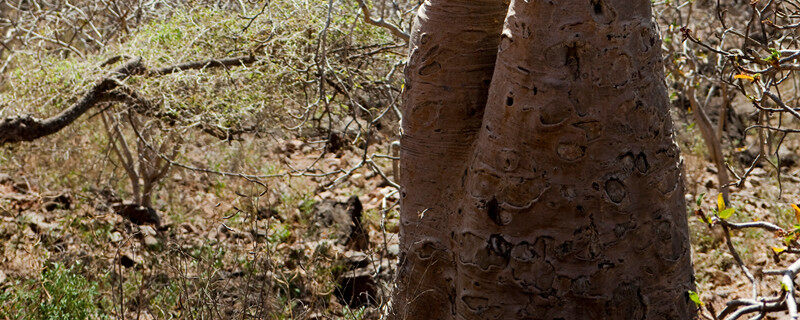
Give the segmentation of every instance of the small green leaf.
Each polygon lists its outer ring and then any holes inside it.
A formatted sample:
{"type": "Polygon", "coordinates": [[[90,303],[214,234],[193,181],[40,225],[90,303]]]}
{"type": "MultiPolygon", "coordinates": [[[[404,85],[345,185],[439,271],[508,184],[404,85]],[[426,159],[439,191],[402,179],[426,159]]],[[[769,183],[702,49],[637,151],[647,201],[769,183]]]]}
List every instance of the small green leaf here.
{"type": "Polygon", "coordinates": [[[703,306],[704,304],[700,299],[699,295],[694,291],[689,290],[688,293],[691,300],[699,307],[703,306]]]}
{"type": "Polygon", "coordinates": [[[669,97],[670,100],[674,100],[678,98],[678,96],[677,92],[672,92],[669,97]]]}
{"type": "Polygon", "coordinates": [[[696,204],[699,208],[700,207],[705,196],[705,193],[701,193],[701,194],[697,196],[696,200],[696,204]]]}
{"type": "Polygon", "coordinates": [[[771,63],[778,62],[781,56],[779,51],[773,48],[770,48],[769,50],[770,52],[770,56],[764,60],[771,63]]]}
{"type": "Polygon", "coordinates": [[[733,208],[728,208],[723,210],[718,213],[719,218],[723,219],[727,219],[732,216],[735,211],[735,209],[733,208]]]}

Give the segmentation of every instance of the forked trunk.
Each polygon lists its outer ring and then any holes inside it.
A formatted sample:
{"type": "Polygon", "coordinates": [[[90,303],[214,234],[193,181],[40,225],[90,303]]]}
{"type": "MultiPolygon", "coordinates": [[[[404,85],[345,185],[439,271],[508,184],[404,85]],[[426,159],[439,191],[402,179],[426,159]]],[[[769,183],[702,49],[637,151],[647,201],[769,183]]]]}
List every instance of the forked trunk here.
{"type": "Polygon", "coordinates": [[[413,31],[405,97],[401,168],[403,191],[401,221],[401,261],[392,317],[402,319],[690,319],[694,312],[686,291],[694,287],[679,157],[669,116],[659,40],[651,16],[649,0],[517,0],[508,5],[501,1],[429,0],[423,4],[413,31]]]}
{"type": "Polygon", "coordinates": [[[454,295],[453,279],[456,275],[449,234],[460,221],[454,214],[463,198],[463,179],[475,140],[479,132],[493,72],[504,19],[508,6],[503,0],[428,0],[422,4],[411,36],[412,52],[406,72],[406,79],[400,176],[401,184],[409,187],[402,191],[403,208],[401,245],[408,253],[401,261],[403,272],[399,273],[397,294],[394,301],[401,318],[411,317],[419,319],[451,319],[454,295]],[[433,301],[437,307],[430,307],[433,301]]]}

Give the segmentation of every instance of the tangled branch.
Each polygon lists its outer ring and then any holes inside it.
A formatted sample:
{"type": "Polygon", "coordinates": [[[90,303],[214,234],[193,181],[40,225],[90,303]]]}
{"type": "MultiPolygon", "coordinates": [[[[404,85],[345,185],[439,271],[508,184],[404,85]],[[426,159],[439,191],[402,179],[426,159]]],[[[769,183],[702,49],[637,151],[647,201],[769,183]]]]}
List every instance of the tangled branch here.
{"type": "MultiPolygon", "coordinates": [[[[89,110],[104,102],[119,101],[125,101],[131,94],[121,95],[114,90],[124,87],[123,80],[131,76],[138,75],[149,77],[165,75],[181,71],[196,69],[228,67],[253,64],[257,59],[252,56],[237,57],[189,62],[151,70],[146,68],[142,62],[141,58],[132,58],[106,76],[102,78],[75,103],[58,114],[49,118],[41,119],[29,115],[11,116],[0,120],[0,145],[33,140],[56,133],[72,123],[89,110]]],[[[116,57],[110,60],[120,59],[116,57]]]]}

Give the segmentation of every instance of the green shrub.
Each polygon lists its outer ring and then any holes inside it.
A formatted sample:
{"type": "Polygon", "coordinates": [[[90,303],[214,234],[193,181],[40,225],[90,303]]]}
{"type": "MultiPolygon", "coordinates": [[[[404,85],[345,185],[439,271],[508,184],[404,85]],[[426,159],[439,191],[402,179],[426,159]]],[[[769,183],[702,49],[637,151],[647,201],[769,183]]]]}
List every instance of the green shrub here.
{"type": "Polygon", "coordinates": [[[46,267],[39,279],[25,281],[25,283],[0,293],[0,318],[15,319],[40,319],[44,320],[57,319],[104,319],[108,317],[102,313],[98,304],[101,300],[97,283],[89,281],[81,275],[74,271],[75,265],[68,268],[58,262],[46,267]]]}

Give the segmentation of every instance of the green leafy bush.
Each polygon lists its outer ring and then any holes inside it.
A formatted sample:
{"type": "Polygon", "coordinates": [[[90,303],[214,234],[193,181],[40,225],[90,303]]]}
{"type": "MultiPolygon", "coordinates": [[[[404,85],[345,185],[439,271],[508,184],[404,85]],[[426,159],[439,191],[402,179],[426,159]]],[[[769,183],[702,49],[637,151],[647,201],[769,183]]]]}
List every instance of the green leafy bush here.
{"type": "Polygon", "coordinates": [[[104,319],[108,317],[101,312],[98,302],[102,301],[98,292],[98,287],[97,283],[89,281],[81,275],[75,272],[76,264],[69,268],[59,263],[55,263],[45,268],[40,279],[33,279],[0,293],[0,317],[8,319],[40,319],[44,320],[57,319],[104,319]]]}

